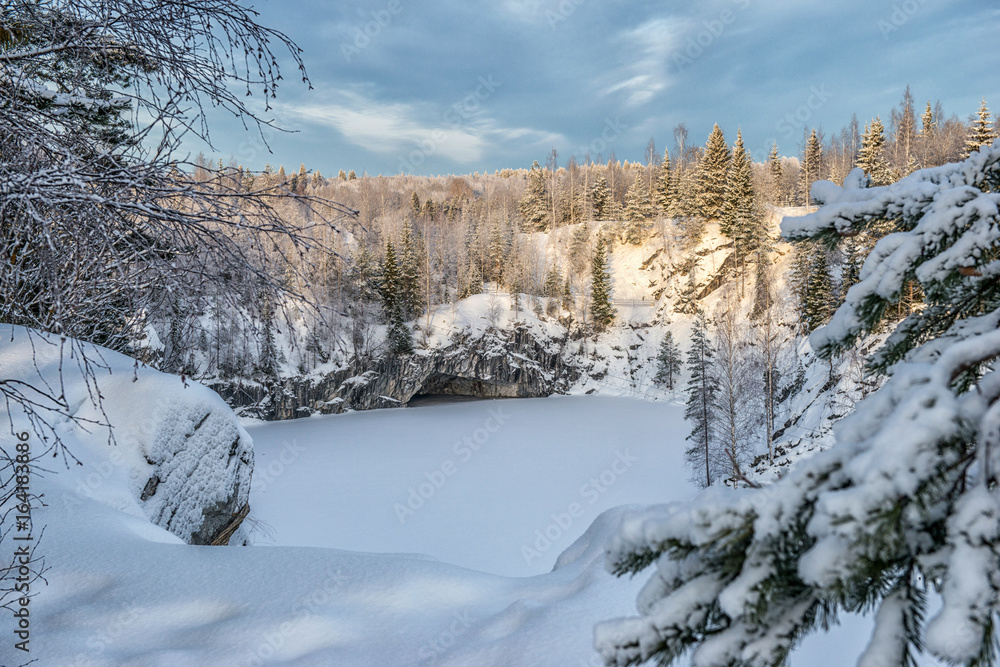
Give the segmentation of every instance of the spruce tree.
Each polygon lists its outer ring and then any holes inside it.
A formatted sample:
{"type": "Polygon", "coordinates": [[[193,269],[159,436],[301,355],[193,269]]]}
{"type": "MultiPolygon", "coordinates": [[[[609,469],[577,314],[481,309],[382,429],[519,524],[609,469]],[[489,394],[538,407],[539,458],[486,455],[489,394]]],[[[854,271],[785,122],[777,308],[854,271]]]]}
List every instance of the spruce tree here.
{"type": "Polygon", "coordinates": [[[834,293],[828,254],[822,246],[813,244],[809,258],[808,276],[805,287],[803,318],[807,332],[812,332],[827,322],[832,314],[834,306],[834,293]]]}
{"type": "Polygon", "coordinates": [[[823,163],[822,146],[816,130],[812,129],[806,143],[803,155],[801,177],[804,202],[807,206],[811,204],[811,199],[810,190],[813,183],[822,177],[823,169],[823,163]]]}
{"type": "Polygon", "coordinates": [[[888,381],[864,400],[838,426],[835,445],[798,461],[783,477],[767,487],[699,497],[686,507],[655,508],[628,519],[608,547],[608,568],[618,574],[635,573],[655,563],[654,577],[642,594],[639,616],[598,625],[594,643],[607,664],[634,665],[651,660],[666,666],[692,654],[697,664],[785,664],[792,650],[810,633],[824,631],[840,614],[865,612],[874,625],[860,665],[913,665],[925,653],[947,664],[996,666],[1000,591],[997,567],[1000,541],[1000,290],[996,262],[1000,249],[1000,147],[986,146],[963,163],[919,171],[873,194],[856,171],[845,180],[845,188],[825,184],[816,189],[817,200],[831,202],[812,215],[784,219],[781,231],[790,240],[809,237],[831,247],[839,237],[862,234],[875,221],[889,219],[900,231],[877,242],[862,277],[828,325],[810,335],[813,350],[829,359],[873,332],[885,311],[897,301],[908,278],[918,279],[928,304],[908,317],[869,359],[873,371],[890,372],[888,381]]]}
{"type": "Polygon", "coordinates": [[[734,148],[720,227],[722,233],[734,242],[738,269],[742,278],[748,258],[760,248],[764,241],[763,212],[759,204],[754,184],[751,159],[745,149],[740,130],[734,148]]]}
{"type": "Polygon", "coordinates": [[[717,383],[712,373],[713,351],[708,335],[708,325],[704,312],[699,309],[694,322],[686,362],[690,375],[687,385],[687,399],[685,413],[685,418],[693,427],[686,439],[692,442],[692,446],[686,451],[686,459],[692,470],[695,480],[703,487],[711,486],[718,476],[713,434],[715,430],[717,383]]]}
{"type": "Polygon", "coordinates": [[[261,294],[260,318],[261,326],[261,339],[259,345],[259,355],[255,369],[256,379],[263,384],[269,384],[277,381],[279,372],[278,366],[280,361],[274,329],[275,325],[274,318],[274,306],[269,297],[261,294]]]}
{"type": "Polygon", "coordinates": [[[524,231],[545,231],[550,227],[551,217],[550,194],[545,174],[536,160],[532,165],[528,175],[528,186],[525,194],[519,203],[518,209],[524,223],[524,231]]]}
{"type": "Polygon", "coordinates": [[[411,212],[414,218],[420,217],[421,213],[421,202],[417,192],[413,191],[410,200],[410,204],[411,212]]]}
{"type": "Polygon", "coordinates": [[[654,215],[653,199],[648,187],[646,179],[642,175],[638,175],[626,191],[626,206],[624,215],[627,222],[625,230],[625,242],[635,245],[642,245],[643,223],[654,215]]]}
{"type": "Polygon", "coordinates": [[[570,242],[569,253],[571,270],[578,274],[582,274],[586,270],[590,257],[590,228],[588,222],[583,222],[574,231],[573,235],[570,242]]]}
{"type": "Polygon", "coordinates": [[[616,310],[611,303],[611,281],[607,266],[607,244],[602,235],[599,240],[592,259],[592,274],[591,303],[592,319],[597,330],[603,330],[613,322],[616,315],[616,310]]]}
{"type": "Polygon", "coordinates": [[[383,311],[388,327],[386,343],[389,353],[395,355],[408,354],[413,351],[413,343],[411,334],[405,323],[401,291],[401,278],[392,241],[387,241],[382,273],[381,292],[383,311]]]}
{"type": "Polygon", "coordinates": [[[975,118],[972,122],[970,127],[963,154],[963,158],[970,156],[972,153],[978,151],[983,145],[991,145],[997,136],[987,105],[985,96],[975,118]]]}
{"type": "Polygon", "coordinates": [[[696,205],[698,213],[707,220],[721,220],[729,171],[732,156],[729,147],[719,126],[715,124],[709,136],[698,174],[699,180],[699,186],[696,198],[696,205]]]}
{"type": "Polygon", "coordinates": [[[672,216],[671,211],[677,200],[678,194],[677,169],[672,165],[670,157],[669,150],[665,150],[656,180],[655,206],[662,216],[672,216]]]}
{"type": "Polygon", "coordinates": [[[611,210],[611,195],[609,186],[603,174],[597,180],[592,187],[590,194],[590,198],[593,206],[593,215],[595,219],[600,220],[606,219],[611,210]]]}
{"type": "Polygon", "coordinates": [[[568,275],[565,279],[561,294],[561,304],[563,309],[567,311],[572,311],[575,305],[572,290],[570,277],[568,275]]]}
{"type": "Polygon", "coordinates": [[[860,272],[864,259],[861,244],[856,236],[852,236],[845,239],[841,247],[843,255],[843,265],[841,277],[840,302],[846,298],[846,292],[860,280],[860,272]]]}
{"type": "Polygon", "coordinates": [[[423,313],[423,299],[421,295],[421,285],[419,261],[419,239],[415,237],[410,220],[406,219],[404,223],[399,262],[399,292],[400,304],[405,321],[413,320],[423,313]]]}
{"type": "Polygon", "coordinates": [[[872,186],[878,186],[887,185],[895,180],[884,155],[885,145],[884,126],[877,116],[871,123],[866,125],[862,141],[862,145],[856,166],[862,169],[869,178],[872,186]]]}
{"type": "Polygon", "coordinates": [[[656,358],[657,364],[657,371],[654,377],[654,382],[665,385],[668,389],[673,390],[675,382],[682,368],[681,352],[673,337],[672,332],[668,331],[662,341],[656,358]]]}
{"type": "Polygon", "coordinates": [[[770,151],[768,161],[768,171],[771,183],[771,203],[777,205],[783,205],[785,202],[783,181],[784,177],[783,169],[776,142],[774,142],[770,151]]]}

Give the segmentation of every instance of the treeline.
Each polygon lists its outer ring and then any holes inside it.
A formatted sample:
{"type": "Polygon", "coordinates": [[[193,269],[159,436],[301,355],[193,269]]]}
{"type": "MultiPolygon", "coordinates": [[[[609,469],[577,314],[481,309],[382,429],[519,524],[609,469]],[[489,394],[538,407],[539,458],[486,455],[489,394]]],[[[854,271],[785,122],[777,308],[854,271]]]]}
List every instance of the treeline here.
{"type": "MultiPolygon", "coordinates": [[[[753,162],[739,132],[731,146],[717,125],[703,146],[693,144],[683,123],[673,130],[673,146],[660,153],[651,139],[642,161],[560,159],[556,150],[530,168],[444,177],[357,175],[342,171],[330,179],[304,166],[287,174],[284,167],[252,175],[234,164],[209,167],[202,158],[194,178],[205,183],[215,178],[275,192],[271,203],[287,221],[307,228],[314,221],[317,201],[337,202],[359,212],[356,220],[339,229],[322,228],[320,241],[336,254],[280,252],[284,261],[297,265],[286,270],[289,286],[313,300],[328,317],[310,317],[292,337],[303,344],[283,354],[296,357],[293,366],[304,371],[339,355],[340,361],[377,355],[387,348],[376,327],[391,322],[394,304],[401,303],[393,330],[401,334],[400,321],[411,322],[407,331],[419,335],[419,316],[439,306],[491,288],[529,297],[526,306],[579,323],[608,325],[607,315],[594,319],[592,266],[601,241],[611,253],[617,243],[640,244],[653,236],[683,252],[698,245],[708,225],[716,223],[732,244],[741,293],[747,291],[772,243],[765,220],[768,206],[807,206],[810,184],[825,178],[840,183],[853,167],[862,167],[873,185],[889,183],[916,169],[955,160],[996,136],[996,126],[985,104],[968,124],[928,103],[918,121],[909,88],[898,106],[887,113],[888,127],[877,117],[861,125],[856,118],[828,139],[820,129],[808,129],[799,157],[781,157],[775,145],[765,163],[753,162]],[[388,296],[384,285],[390,245],[401,276],[388,296]]],[[[804,243],[797,250],[792,280],[800,322],[809,331],[827,318],[854,280],[874,237],[868,236],[832,249],[804,243]]],[[[217,314],[209,318],[206,300],[170,330],[190,333],[176,337],[183,356],[196,374],[254,375],[260,368],[249,362],[256,347],[267,358],[266,330],[223,333],[230,318],[217,314]]],[[[905,314],[921,296],[912,289],[896,314],[905,314]]],[[[397,352],[409,349],[405,341],[388,345],[397,352]]],[[[256,310],[278,313],[271,305],[256,310]]]]}

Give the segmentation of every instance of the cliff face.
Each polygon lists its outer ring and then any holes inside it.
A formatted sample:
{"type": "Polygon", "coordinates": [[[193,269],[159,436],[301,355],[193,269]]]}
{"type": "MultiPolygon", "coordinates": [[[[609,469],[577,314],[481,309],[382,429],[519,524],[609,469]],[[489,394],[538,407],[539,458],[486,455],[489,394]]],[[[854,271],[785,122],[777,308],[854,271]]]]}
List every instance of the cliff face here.
{"type": "Polygon", "coordinates": [[[348,370],[335,372],[323,377],[289,378],[271,388],[221,383],[212,386],[231,404],[264,419],[286,419],[313,414],[329,414],[343,411],[405,406],[414,396],[436,394],[482,397],[541,397],[566,392],[579,376],[578,368],[565,360],[562,353],[566,340],[547,338],[522,327],[509,330],[488,329],[480,334],[458,333],[446,346],[400,357],[386,356],[348,370]]]}

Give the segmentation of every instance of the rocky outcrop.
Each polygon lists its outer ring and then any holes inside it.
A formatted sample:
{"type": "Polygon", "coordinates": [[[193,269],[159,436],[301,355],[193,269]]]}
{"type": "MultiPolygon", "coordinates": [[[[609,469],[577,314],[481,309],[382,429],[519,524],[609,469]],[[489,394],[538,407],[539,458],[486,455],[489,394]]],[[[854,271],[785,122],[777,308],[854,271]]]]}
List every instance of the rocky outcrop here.
{"type": "Polygon", "coordinates": [[[318,413],[322,414],[337,413],[350,409],[358,410],[405,406],[414,396],[436,394],[484,397],[541,397],[565,392],[579,376],[579,370],[565,361],[563,350],[566,340],[547,338],[523,327],[510,330],[490,329],[476,336],[465,333],[456,334],[445,347],[420,351],[408,356],[389,356],[320,378],[290,378],[271,388],[223,383],[211,385],[232,405],[263,419],[286,419],[318,413]]]}
{"type": "Polygon", "coordinates": [[[143,508],[149,519],[193,545],[226,544],[247,514],[251,475],[254,460],[252,444],[230,409],[217,399],[213,402],[176,399],[161,402],[151,437],[142,444],[146,461],[152,468],[140,496],[143,508]]]}

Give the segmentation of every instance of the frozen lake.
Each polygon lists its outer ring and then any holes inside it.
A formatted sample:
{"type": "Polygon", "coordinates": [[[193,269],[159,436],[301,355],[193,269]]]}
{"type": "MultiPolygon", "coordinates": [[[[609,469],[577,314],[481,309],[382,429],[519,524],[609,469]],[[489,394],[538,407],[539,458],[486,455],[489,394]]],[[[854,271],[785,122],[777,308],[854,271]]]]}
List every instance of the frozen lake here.
{"type": "Polygon", "coordinates": [[[684,464],[687,430],[681,405],[597,396],[558,396],[549,398],[441,403],[414,408],[351,413],[251,426],[256,458],[251,507],[273,534],[256,536],[257,543],[284,546],[313,546],[382,553],[418,553],[474,570],[510,576],[527,576],[550,571],[558,554],[582,534],[599,513],[617,505],[661,503],[689,498],[695,491],[684,464]]]}

